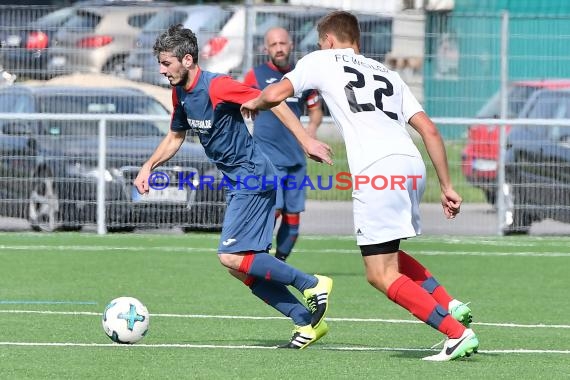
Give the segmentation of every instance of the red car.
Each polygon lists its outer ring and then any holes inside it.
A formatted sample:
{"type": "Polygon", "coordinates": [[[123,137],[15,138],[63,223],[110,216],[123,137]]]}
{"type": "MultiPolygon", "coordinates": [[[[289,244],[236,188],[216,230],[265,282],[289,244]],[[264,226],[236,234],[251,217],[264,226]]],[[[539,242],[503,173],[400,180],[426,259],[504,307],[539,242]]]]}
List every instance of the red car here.
{"type": "MultiPolygon", "coordinates": [[[[499,135],[500,129],[498,125],[490,125],[478,124],[469,127],[466,144],[462,153],[462,167],[463,173],[468,181],[475,186],[483,190],[489,203],[495,204],[497,188],[497,170],[499,151],[499,135]]],[[[513,82],[508,86],[508,103],[507,118],[516,118],[534,92],[543,89],[555,89],[570,88],[570,79],[552,79],[548,80],[529,80],[513,82]]],[[[477,112],[476,118],[500,118],[500,90],[477,112]]],[[[506,131],[510,130],[508,125],[506,131]]]]}

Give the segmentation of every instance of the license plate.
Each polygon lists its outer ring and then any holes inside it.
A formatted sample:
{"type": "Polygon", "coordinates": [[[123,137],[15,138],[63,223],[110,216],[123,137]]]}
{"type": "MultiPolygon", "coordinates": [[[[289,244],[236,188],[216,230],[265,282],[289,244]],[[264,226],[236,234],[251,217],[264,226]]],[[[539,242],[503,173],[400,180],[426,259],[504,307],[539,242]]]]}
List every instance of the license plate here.
{"type": "Polygon", "coordinates": [[[497,163],[495,160],[479,159],[474,159],[472,165],[473,169],[479,171],[496,171],[497,169],[497,163]]]}
{"type": "Polygon", "coordinates": [[[62,56],[56,56],[51,59],[51,64],[54,66],[64,66],[66,63],[66,57],[62,56]]]}
{"type": "Polygon", "coordinates": [[[6,39],[6,46],[13,47],[19,47],[21,42],[21,37],[18,35],[8,35],[6,39]]]}
{"type": "Polygon", "coordinates": [[[132,80],[138,80],[142,79],[143,71],[141,67],[132,67],[130,68],[129,69],[127,75],[128,78],[132,80]]]}
{"type": "Polygon", "coordinates": [[[187,194],[187,190],[180,190],[174,187],[169,187],[165,189],[161,190],[156,190],[151,188],[148,193],[144,194],[139,194],[135,187],[133,187],[132,194],[132,200],[135,202],[188,202],[187,194]]]}

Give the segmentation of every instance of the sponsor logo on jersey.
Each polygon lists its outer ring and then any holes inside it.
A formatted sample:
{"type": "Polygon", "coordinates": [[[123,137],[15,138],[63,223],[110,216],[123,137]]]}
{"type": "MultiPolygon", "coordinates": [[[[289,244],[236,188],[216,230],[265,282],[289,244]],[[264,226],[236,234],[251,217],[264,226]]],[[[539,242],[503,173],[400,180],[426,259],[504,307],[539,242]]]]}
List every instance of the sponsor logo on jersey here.
{"type": "Polygon", "coordinates": [[[211,129],[212,125],[212,121],[210,120],[189,119],[188,119],[187,118],[188,123],[192,129],[211,129]]]}

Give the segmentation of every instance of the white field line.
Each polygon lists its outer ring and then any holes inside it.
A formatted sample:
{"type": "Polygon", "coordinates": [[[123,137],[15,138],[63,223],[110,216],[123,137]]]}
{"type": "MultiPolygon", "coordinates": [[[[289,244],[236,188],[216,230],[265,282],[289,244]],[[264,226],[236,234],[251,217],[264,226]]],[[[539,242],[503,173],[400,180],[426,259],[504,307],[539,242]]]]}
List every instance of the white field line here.
{"type": "MultiPolygon", "coordinates": [[[[159,313],[157,314],[149,314],[154,318],[174,318],[205,319],[264,320],[289,320],[285,317],[257,316],[214,315],[192,314],[177,314],[159,313]]],[[[0,310],[0,314],[29,314],[52,315],[94,316],[100,317],[103,313],[94,312],[58,311],[36,310],[0,310]]],[[[474,322],[473,325],[497,327],[510,328],[539,328],[562,329],[570,329],[570,325],[546,324],[528,324],[506,323],[474,322]]],[[[415,320],[387,319],[373,318],[341,318],[327,317],[327,321],[346,322],[379,323],[406,324],[421,324],[422,322],[415,320]]]]}
{"type": "MultiPolygon", "coordinates": [[[[132,246],[124,247],[96,245],[98,246],[78,245],[0,245],[0,254],[7,253],[10,251],[28,251],[29,254],[42,254],[48,251],[64,251],[87,252],[107,252],[111,251],[120,252],[135,252],[147,251],[159,253],[170,252],[178,252],[182,253],[187,252],[218,252],[215,247],[204,248],[188,247],[138,246],[132,246]]],[[[570,252],[550,251],[552,252],[508,252],[486,251],[451,251],[429,250],[422,250],[413,253],[418,255],[443,256],[483,256],[536,257],[566,257],[570,258],[570,252]]],[[[326,253],[360,254],[356,245],[354,249],[296,249],[295,252],[315,253],[313,252],[326,253]]]]}
{"type": "MultiPolygon", "coordinates": [[[[0,342],[0,346],[26,346],[59,347],[118,347],[143,349],[144,348],[179,348],[202,349],[257,349],[261,350],[276,349],[276,346],[237,345],[221,345],[199,344],[146,344],[124,345],[113,343],[108,343],[104,344],[98,343],[81,343],[59,342],[0,342]]],[[[335,351],[384,351],[399,352],[403,351],[414,352],[418,352],[439,351],[434,349],[412,348],[380,347],[339,346],[321,346],[311,348],[312,350],[335,351]]],[[[479,350],[478,352],[482,354],[570,354],[570,350],[562,350],[510,349],[508,350],[504,349],[502,350],[479,350]]]]}

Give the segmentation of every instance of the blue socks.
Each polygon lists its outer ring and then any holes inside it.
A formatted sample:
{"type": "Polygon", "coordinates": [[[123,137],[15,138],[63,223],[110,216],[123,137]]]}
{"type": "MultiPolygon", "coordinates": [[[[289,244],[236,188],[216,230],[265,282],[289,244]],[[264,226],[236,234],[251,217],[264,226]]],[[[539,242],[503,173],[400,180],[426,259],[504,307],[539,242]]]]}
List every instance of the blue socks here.
{"type": "Polygon", "coordinates": [[[259,253],[254,255],[253,259],[246,273],[255,277],[278,283],[284,285],[291,285],[302,293],[307,289],[315,287],[318,281],[315,276],[307,274],[268,254],[264,253],[259,253]]]}
{"type": "Polygon", "coordinates": [[[288,290],[286,286],[278,283],[266,281],[260,278],[256,278],[250,288],[253,294],[277,310],[284,315],[291,318],[296,326],[305,326],[311,323],[311,314],[303,304],[288,290]]]}

